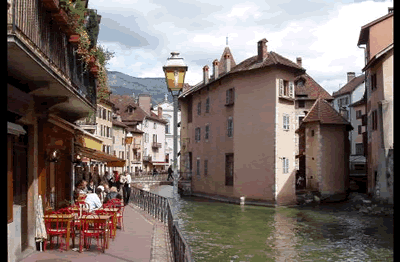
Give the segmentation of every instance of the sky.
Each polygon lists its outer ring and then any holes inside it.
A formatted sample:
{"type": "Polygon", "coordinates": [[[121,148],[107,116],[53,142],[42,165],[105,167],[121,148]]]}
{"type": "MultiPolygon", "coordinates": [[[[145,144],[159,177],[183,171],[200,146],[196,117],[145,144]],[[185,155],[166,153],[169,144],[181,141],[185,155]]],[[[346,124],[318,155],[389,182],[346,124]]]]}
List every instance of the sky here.
{"type": "Polygon", "coordinates": [[[388,13],[388,7],[393,7],[393,0],[371,1],[356,0],[352,1],[307,0],[262,0],[258,1],[228,0],[168,0],[120,0],[116,1],[102,0],[89,0],[89,8],[95,9],[102,16],[98,43],[115,52],[115,57],[110,60],[107,69],[111,71],[118,71],[136,77],[165,77],[162,68],[172,51],[178,51],[188,66],[185,82],[193,86],[202,80],[202,68],[207,64],[212,70],[212,61],[220,58],[226,44],[226,37],[228,37],[228,45],[237,64],[250,57],[257,55],[257,42],[265,37],[268,41],[267,48],[295,62],[297,57],[302,57],[302,64],[308,74],[331,94],[347,82],[347,72],[355,72],[357,76],[362,74],[361,70],[364,66],[364,49],[357,47],[360,30],[362,26],[388,13]]]}

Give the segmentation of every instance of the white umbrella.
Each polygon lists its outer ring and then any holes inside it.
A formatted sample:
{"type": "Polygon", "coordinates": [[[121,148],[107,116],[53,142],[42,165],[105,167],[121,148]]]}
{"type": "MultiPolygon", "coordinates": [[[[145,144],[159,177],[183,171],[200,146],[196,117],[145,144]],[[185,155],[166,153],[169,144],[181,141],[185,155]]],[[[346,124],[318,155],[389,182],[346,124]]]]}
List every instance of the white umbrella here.
{"type": "MultiPolygon", "coordinates": [[[[36,235],[35,233],[36,242],[40,242],[47,238],[47,235],[44,220],[44,215],[43,210],[42,199],[40,195],[39,194],[38,199],[36,205],[36,235]]],[[[40,248],[41,250],[39,251],[42,251],[42,247],[40,248]]]]}

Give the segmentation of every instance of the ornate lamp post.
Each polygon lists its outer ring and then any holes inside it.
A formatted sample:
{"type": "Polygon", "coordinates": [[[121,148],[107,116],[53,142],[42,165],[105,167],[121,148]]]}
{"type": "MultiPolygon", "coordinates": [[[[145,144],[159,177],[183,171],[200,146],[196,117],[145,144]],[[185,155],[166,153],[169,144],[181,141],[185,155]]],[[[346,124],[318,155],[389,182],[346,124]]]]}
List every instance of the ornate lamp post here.
{"type": "Polygon", "coordinates": [[[174,145],[173,152],[173,167],[174,185],[174,189],[175,193],[177,192],[178,180],[179,178],[177,160],[177,131],[178,103],[178,97],[183,87],[186,72],[188,68],[186,64],[184,63],[183,58],[179,57],[179,52],[171,52],[171,57],[167,59],[166,65],[162,67],[165,74],[166,81],[167,87],[173,97],[174,115],[174,121],[173,126],[174,130],[173,141],[174,145]]]}

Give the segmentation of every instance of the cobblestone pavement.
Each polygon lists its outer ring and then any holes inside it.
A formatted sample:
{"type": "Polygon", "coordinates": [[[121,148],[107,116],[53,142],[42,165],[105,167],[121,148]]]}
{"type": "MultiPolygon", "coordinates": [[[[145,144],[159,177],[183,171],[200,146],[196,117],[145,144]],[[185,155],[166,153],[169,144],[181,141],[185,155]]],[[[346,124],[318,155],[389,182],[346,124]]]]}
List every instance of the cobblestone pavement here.
{"type": "Polygon", "coordinates": [[[39,261],[37,262],[61,261],[65,262],[72,261],[82,261],[86,262],[95,261],[135,261],[170,262],[172,253],[169,245],[167,228],[164,224],[157,221],[152,218],[144,212],[130,204],[125,208],[124,217],[124,230],[118,229],[115,240],[110,240],[109,247],[104,253],[96,249],[96,245],[92,245],[90,250],[85,250],[81,253],[74,251],[78,246],[78,240],[76,240],[76,246],[68,251],[59,251],[57,246],[54,250],[48,249],[44,252],[35,251],[21,261],[26,262],[30,262],[39,261]]]}

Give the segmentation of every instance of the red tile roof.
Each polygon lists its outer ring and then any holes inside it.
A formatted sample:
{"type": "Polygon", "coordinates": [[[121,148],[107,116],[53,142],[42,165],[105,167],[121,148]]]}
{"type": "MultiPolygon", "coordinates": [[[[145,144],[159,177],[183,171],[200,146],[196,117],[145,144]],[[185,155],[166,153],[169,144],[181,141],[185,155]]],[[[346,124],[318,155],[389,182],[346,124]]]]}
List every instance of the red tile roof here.
{"type": "Polygon", "coordinates": [[[347,125],[349,130],[352,130],[353,128],[349,122],[343,117],[325,100],[321,98],[318,98],[308,113],[303,120],[301,126],[309,122],[319,122],[322,124],[332,124],[347,125]]]}
{"type": "Polygon", "coordinates": [[[110,99],[112,103],[114,103],[116,108],[118,108],[121,119],[124,124],[129,125],[128,123],[131,122],[131,123],[136,122],[142,122],[145,118],[165,124],[168,122],[162,119],[161,119],[156,115],[150,115],[146,113],[143,109],[139,107],[139,105],[135,102],[133,97],[129,95],[117,95],[111,94],[110,99]],[[133,111],[132,113],[128,112],[128,108],[129,106],[133,107],[133,111]]]}
{"type": "MultiPolygon", "coordinates": [[[[236,73],[262,68],[273,66],[281,66],[293,70],[298,74],[305,74],[305,69],[299,66],[295,63],[288,59],[272,51],[268,53],[268,57],[261,62],[258,62],[258,55],[249,58],[245,60],[239,64],[235,66],[231,65],[231,69],[228,73],[224,72],[219,74],[219,76],[216,80],[218,80],[223,77],[231,74],[236,73]]],[[[202,81],[192,87],[181,94],[180,97],[184,97],[206,86],[202,81]]],[[[209,84],[215,81],[215,79],[211,78],[209,84]]],[[[224,51],[225,54],[226,47],[224,51]]],[[[220,68],[222,61],[219,67],[220,68]]]]}
{"type": "Polygon", "coordinates": [[[298,95],[307,95],[306,99],[310,99],[314,100],[318,98],[320,98],[324,99],[328,101],[332,101],[334,98],[322,87],[311,77],[306,73],[297,77],[296,77],[294,81],[296,85],[295,86],[295,94],[298,95]],[[301,80],[305,81],[303,86],[298,86],[297,83],[301,80]]]}
{"type": "Polygon", "coordinates": [[[361,75],[356,77],[351,80],[336,92],[333,92],[333,97],[337,97],[346,94],[351,93],[360,85],[365,82],[365,74],[363,74],[361,75]]]}

